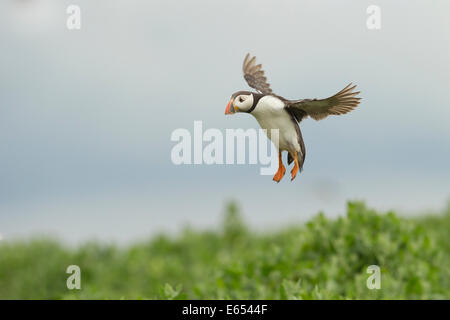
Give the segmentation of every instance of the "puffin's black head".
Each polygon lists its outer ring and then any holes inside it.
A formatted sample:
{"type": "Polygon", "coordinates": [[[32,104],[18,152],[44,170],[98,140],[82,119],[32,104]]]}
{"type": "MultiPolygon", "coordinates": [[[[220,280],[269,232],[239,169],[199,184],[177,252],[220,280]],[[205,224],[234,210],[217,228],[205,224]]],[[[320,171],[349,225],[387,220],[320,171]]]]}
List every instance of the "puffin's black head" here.
{"type": "Polygon", "coordinates": [[[230,100],[226,108],[225,113],[226,115],[231,114],[238,112],[246,112],[250,113],[255,107],[259,99],[262,95],[248,91],[238,91],[232,95],[230,100]]]}

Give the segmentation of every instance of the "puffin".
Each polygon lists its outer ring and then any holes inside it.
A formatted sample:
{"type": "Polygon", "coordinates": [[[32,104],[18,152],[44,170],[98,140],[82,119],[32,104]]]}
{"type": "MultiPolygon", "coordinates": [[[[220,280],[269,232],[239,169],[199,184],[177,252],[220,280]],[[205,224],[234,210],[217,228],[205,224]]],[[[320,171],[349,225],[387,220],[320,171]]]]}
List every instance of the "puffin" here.
{"type": "Polygon", "coordinates": [[[306,154],[305,146],[299,125],[301,121],[309,116],[316,121],[324,119],[330,115],[340,115],[345,114],[357,107],[360,102],[361,98],[356,96],[361,92],[355,91],[356,85],[349,84],[343,89],[332,96],[324,99],[306,99],[290,100],[273,93],[262,68],[262,64],[256,64],[256,58],[248,53],[245,57],[242,69],[247,84],[258,92],[240,91],[233,93],[226,107],[225,114],[248,113],[255,117],[261,128],[265,130],[268,137],[273,143],[278,153],[279,167],[272,180],[278,183],[284,177],[286,169],[282,160],[282,151],[288,151],[288,165],[295,162],[291,172],[291,181],[295,179],[298,172],[302,172],[306,154]],[[271,129],[278,129],[278,135],[272,138],[271,129]]]}

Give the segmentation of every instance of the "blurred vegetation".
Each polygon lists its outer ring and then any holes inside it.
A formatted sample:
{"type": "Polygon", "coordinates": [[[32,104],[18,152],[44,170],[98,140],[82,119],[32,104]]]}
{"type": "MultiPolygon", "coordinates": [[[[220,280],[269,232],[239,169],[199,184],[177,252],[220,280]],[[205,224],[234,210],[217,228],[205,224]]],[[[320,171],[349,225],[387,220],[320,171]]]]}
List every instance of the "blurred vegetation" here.
{"type": "Polygon", "coordinates": [[[0,242],[0,299],[202,299],[450,299],[450,208],[442,214],[415,218],[400,217],[392,212],[381,214],[367,208],[361,203],[349,203],[346,216],[331,221],[320,214],[304,225],[295,225],[273,233],[260,233],[249,230],[245,225],[235,203],[230,203],[227,208],[222,229],[218,231],[195,231],[187,228],[177,238],[160,235],[148,241],[124,248],[97,243],[87,243],[73,250],[51,239],[34,239],[27,241],[0,242]],[[72,263],[81,267],[81,290],[67,290],[65,269],[72,263]],[[368,265],[379,265],[381,269],[381,290],[369,290],[366,285],[368,265]]]}

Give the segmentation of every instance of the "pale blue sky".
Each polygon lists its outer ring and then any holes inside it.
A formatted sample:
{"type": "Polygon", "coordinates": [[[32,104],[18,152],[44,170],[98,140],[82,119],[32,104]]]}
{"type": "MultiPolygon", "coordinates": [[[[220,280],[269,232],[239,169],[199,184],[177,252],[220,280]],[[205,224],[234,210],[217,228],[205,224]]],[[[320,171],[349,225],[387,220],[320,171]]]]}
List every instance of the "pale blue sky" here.
{"type": "Polygon", "coordinates": [[[342,213],[347,199],[364,199],[371,207],[415,212],[442,207],[450,194],[450,25],[448,18],[450,3],[446,1],[193,1],[187,3],[168,1],[6,0],[0,3],[0,231],[4,238],[51,233],[73,242],[94,237],[122,241],[139,238],[160,230],[177,231],[185,223],[200,227],[216,226],[221,216],[226,199],[238,199],[249,223],[258,228],[269,228],[307,219],[321,209],[330,216],[342,213]],[[307,118],[301,125],[307,151],[304,171],[292,184],[287,178],[277,185],[267,176],[259,176],[259,166],[175,166],[170,162],[171,132],[180,127],[192,130],[194,120],[202,120],[205,128],[258,128],[257,122],[249,115],[223,116],[228,97],[235,91],[248,88],[241,75],[241,63],[247,51],[258,56],[275,92],[288,98],[328,97],[352,81],[359,86],[363,100],[357,110],[345,116],[331,118],[318,122],[307,118]],[[378,32],[366,29],[366,8],[371,4],[380,5],[383,26],[378,32]],[[82,11],[82,30],[66,30],[67,4],[78,4],[82,11]]]}

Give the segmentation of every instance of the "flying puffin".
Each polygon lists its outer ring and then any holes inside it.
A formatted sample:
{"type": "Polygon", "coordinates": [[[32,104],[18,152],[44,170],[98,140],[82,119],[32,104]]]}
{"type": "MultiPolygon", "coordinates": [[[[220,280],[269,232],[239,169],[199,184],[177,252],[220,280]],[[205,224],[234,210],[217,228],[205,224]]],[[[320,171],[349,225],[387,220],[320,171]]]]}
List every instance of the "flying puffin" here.
{"type": "Polygon", "coordinates": [[[361,98],[355,97],[361,92],[354,92],[355,87],[351,83],[334,95],[325,99],[311,99],[289,100],[273,93],[262,69],[262,65],[255,63],[256,57],[251,57],[247,54],[243,63],[244,78],[250,87],[255,89],[259,92],[239,91],[233,94],[225,110],[226,115],[238,112],[244,112],[252,114],[274,144],[278,151],[279,167],[273,178],[278,183],[283,177],[286,170],[282,161],[282,151],[288,151],[288,165],[294,162],[294,166],[291,172],[291,181],[295,178],[298,172],[302,170],[306,154],[303,138],[298,124],[305,118],[309,116],[317,121],[325,118],[329,115],[339,115],[348,113],[358,105],[361,98]],[[271,138],[271,129],[279,129],[278,141],[271,138]]]}

